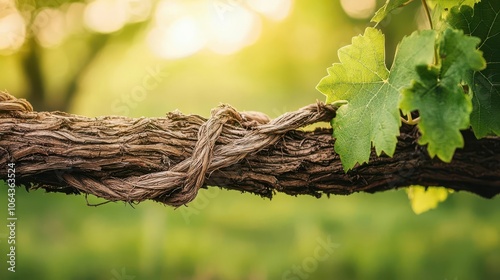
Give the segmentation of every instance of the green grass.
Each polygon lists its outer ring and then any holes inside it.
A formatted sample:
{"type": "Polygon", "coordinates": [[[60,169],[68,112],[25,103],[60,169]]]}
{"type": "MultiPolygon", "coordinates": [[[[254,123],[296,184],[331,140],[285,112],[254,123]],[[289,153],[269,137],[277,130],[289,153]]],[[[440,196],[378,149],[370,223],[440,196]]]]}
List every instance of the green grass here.
{"type": "MultiPolygon", "coordinates": [[[[47,194],[40,190],[28,193],[18,188],[17,197],[17,273],[7,273],[5,265],[0,273],[1,279],[119,279],[122,272],[138,279],[306,279],[296,274],[283,275],[297,266],[311,270],[305,274],[311,279],[498,279],[500,271],[497,265],[500,261],[500,210],[496,205],[498,199],[488,200],[464,193],[455,193],[437,209],[420,215],[413,214],[403,191],[393,191],[374,195],[358,194],[346,197],[337,196],[329,198],[291,197],[279,194],[271,201],[252,195],[226,191],[211,191],[210,198],[202,193],[190,207],[195,211],[187,212],[185,208],[173,209],[154,202],[141,203],[134,208],[122,203],[111,203],[97,207],[88,207],[83,196],[68,196],[60,194],[47,194]],[[329,238],[338,246],[323,260],[315,259],[315,251],[325,252],[317,242],[329,238]]],[[[0,260],[5,264],[5,245],[0,260]]],[[[0,234],[6,234],[6,227],[2,227],[0,234]]],[[[0,212],[5,217],[6,210],[0,212]]]]}

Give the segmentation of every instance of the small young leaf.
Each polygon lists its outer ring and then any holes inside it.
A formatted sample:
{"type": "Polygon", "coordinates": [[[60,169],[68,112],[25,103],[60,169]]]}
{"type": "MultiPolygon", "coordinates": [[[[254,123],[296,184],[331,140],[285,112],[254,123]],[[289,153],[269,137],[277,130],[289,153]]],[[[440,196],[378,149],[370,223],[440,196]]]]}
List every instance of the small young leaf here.
{"type": "Polygon", "coordinates": [[[453,7],[457,8],[461,7],[465,5],[471,7],[476,3],[480,2],[482,0],[427,0],[428,6],[431,8],[432,20],[435,30],[445,30],[448,26],[445,20],[450,13],[450,11],[453,7]]]}
{"type": "Polygon", "coordinates": [[[341,106],[337,111],[337,116],[332,120],[332,125],[336,139],[335,150],[340,156],[345,171],[354,167],[356,163],[363,163],[368,161],[371,151],[372,142],[378,155],[384,152],[389,155],[393,156],[399,133],[400,121],[398,105],[399,96],[402,88],[410,86],[411,79],[419,78],[415,70],[416,65],[431,63],[433,59],[435,36],[435,32],[430,30],[419,32],[415,32],[410,36],[403,39],[397,50],[391,73],[387,69],[385,65],[384,36],[379,30],[372,28],[367,28],[364,35],[353,38],[353,44],[342,48],[338,51],[340,62],[327,69],[329,75],[325,77],[319,82],[317,89],[327,96],[327,104],[340,100],[345,100],[349,103],[341,106]]]}
{"type": "Polygon", "coordinates": [[[428,0],[430,6],[433,7],[437,5],[439,5],[443,8],[447,10],[451,9],[451,8],[456,6],[458,7],[463,5],[467,5],[468,6],[473,7],[475,3],[478,3],[482,0],[428,0]]]}
{"type": "Polygon", "coordinates": [[[476,137],[480,138],[490,134],[500,135],[500,52],[497,50],[500,45],[500,1],[496,0],[485,0],[475,5],[474,10],[466,6],[452,9],[447,19],[450,26],[463,30],[467,34],[479,37],[483,41],[479,47],[488,63],[487,68],[480,72],[470,71],[467,76],[466,81],[469,85],[473,94],[472,102],[473,106],[473,110],[471,114],[471,124],[476,137]]]}
{"type": "Polygon", "coordinates": [[[394,10],[408,3],[414,1],[412,0],[387,0],[383,7],[379,9],[371,20],[373,22],[379,23],[380,22],[390,13],[394,10]]]}
{"type": "Polygon", "coordinates": [[[447,29],[442,35],[439,46],[442,67],[424,65],[417,67],[419,78],[411,87],[403,91],[403,95],[400,106],[405,114],[418,109],[420,116],[419,129],[422,135],[418,142],[422,145],[428,144],[428,152],[431,157],[437,156],[445,162],[451,162],[455,149],[463,147],[464,142],[460,130],[469,128],[469,117],[472,107],[470,99],[464,92],[460,84],[465,74],[469,71],[482,70],[485,66],[485,61],[476,47],[479,42],[478,38],[468,36],[457,30],[447,29]]]}
{"type": "Polygon", "coordinates": [[[436,208],[439,203],[445,200],[450,192],[448,189],[441,187],[431,187],[415,186],[411,186],[406,189],[409,200],[410,198],[411,207],[415,214],[420,214],[432,209],[436,208]]]}

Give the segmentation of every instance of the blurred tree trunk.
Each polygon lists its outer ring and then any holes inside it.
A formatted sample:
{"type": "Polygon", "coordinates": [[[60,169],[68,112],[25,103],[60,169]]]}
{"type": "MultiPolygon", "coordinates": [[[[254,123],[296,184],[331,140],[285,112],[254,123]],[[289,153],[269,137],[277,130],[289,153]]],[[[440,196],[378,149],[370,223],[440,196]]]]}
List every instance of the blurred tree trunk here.
{"type": "Polygon", "coordinates": [[[35,108],[40,111],[51,111],[56,109],[51,106],[47,100],[46,94],[46,90],[40,58],[41,56],[42,49],[36,42],[33,36],[27,38],[26,46],[27,52],[22,60],[22,67],[26,80],[27,90],[26,95],[28,99],[35,108]]]}
{"type": "Polygon", "coordinates": [[[84,55],[85,57],[80,64],[72,60],[72,65],[78,65],[77,69],[68,80],[62,90],[56,94],[56,97],[49,98],[47,95],[47,85],[43,73],[49,73],[43,70],[43,62],[44,49],[38,43],[33,35],[27,37],[26,48],[27,52],[22,59],[22,69],[26,80],[27,90],[25,94],[26,97],[37,111],[55,111],[55,110],[67,112],[69,109],[78,91],[78,85],[80,77],[88,70],[98,55],[104,48],[110,37],[108,34],[94,34],[88,42],[89,48],[89,52],[84,55]]]}
{"type": "Polygon", "coordinates": [[[23,100],[5,100],[9,98],[5,93],[0,103],[0,179],[7,180],[9,165],[15,164],[16,184],[43,188],[51,192],[92,194],[113,201],[139,202],[150,198],[176,207],[193,200],[200,187],[212,186],[252,193],[271,198],[276,191],[292,195],[306,194],[318,197],[324,194],[349,194],[357,192],[377,192],[416,184],[426,186],[442,186],[458,191],[463,190],[490,198],[500,193],[500,137],[488,137],[477,140],[470,131],[464,131],[465,148],[457,150],[451,163],[444,163],[436,159],[430,159],[425,148],[417,144],[418,134],[415,127],[403,126],[394,157],[372,155],[369,162],[344,173],[339,157],[333,150],[334,141],[331,129],[321,128],[311,131],[302,131],[301,127],[323,121],[329,121],[335,114],[335,108],[321,103],[310,105],[294,112],[287,113],[267,123],[253,113],[240,113],[227,105],[216,109],[209,120],[195,115],[186,116],[179,113],[169,113],[165,118],[130,118],[113,116],[96,118],[90,118],[57,112],[32,112],[23,100]]]}

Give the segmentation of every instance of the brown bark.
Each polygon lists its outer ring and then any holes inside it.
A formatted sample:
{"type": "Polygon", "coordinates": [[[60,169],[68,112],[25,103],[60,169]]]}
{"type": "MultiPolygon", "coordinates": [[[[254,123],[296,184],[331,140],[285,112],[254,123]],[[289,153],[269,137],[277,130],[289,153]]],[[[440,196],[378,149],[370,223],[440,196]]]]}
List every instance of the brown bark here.
{"type": "Polygon", "coordinates": [[[148,198],[177,207],[194,199],[199,187],[214,186],[252,193],[271,198],[274,192],[283,192],[291,195],[306,194],[318,197],[324,194],[350,194],[356,192],[376,192],[416,184],[426,186],[442,186],[459,191],[464,190],[489,198],[500,193],[500,137],[489,137],[477,140],[470,131],[464,131],[465,148],[457,150],[451,163],[444,163],[436,159],[430,159],[425,148],[417,144],[418,134],[415,127],[403,125],[394,157],[372,155],[369,163],[357,167],[347,173],[343,171],[339,157],[333,150],[334,141],[329,128],[318,128],[313,131],[299,130],[307,125],[330,120],[335,115],[335,108],[321,103],[310,105],[295,112],[287,113],[267,123],[254,114],[239,113],[228,105],[215,108],[209,120],[193,115],[187,116],[174,112],[162,118],[142,118],[136,119],[114,116],[91,118],[58,112],[32,112],[29,103],[0,92],[0,179],[7,180],[8,163],[15,163],[16,183],[55,192],[92,194],[113,201],[140,202],[148,198]]]}

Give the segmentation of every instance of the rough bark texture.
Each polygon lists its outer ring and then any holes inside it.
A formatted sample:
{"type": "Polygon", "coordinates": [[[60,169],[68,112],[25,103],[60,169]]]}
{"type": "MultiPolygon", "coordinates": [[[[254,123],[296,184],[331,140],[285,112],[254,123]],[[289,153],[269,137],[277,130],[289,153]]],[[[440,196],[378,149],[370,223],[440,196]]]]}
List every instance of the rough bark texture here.
{"type": "Polygon", "coordinates": [[[124,201],[133,203],[151,199],[173,206],[179,206],[192,201],[201,187],[212,186],[248,192],[271,198],[275,191],[293,195],[306,194],[318,197],[324,194],[349,194],[362,191],[371,193],[415,184],[427,186],[444,186],[458,191],[465,190],[490,199],[500,192],[500,137],[488,137],[477,141],[470,131],[464,131],[465,147],[456,151],[453,161],[448,164],[429,157],[425,148],[417,144],[418,134],[415,127],[403,125],[395,154],[392,158],[383,155],[378,158],[373,152],[369,163],[357,167],[346,174],[343,170],[339,157],[333,150],[334,141],[331,129],[318,128],[313,131],[299,130],[307,125],[330,120],[335,114],[335,108],[322,103],[312,104],[294,112],[287,113],[269,122],[259,113],[240,113],[229,106],[222,106],[213,110],[211,118],[207,119],[194,115],[186,116],[174,111],[163,118],[130,118],[114,116],[91,118],[58,112],[33,112],[30,104],[24,100],[15,98],[5,93],[0,93],[0,179],[7,180],[9,163],[15,163],[16,183],[53,192],[93,194],[111,201],[124,201]]]}

